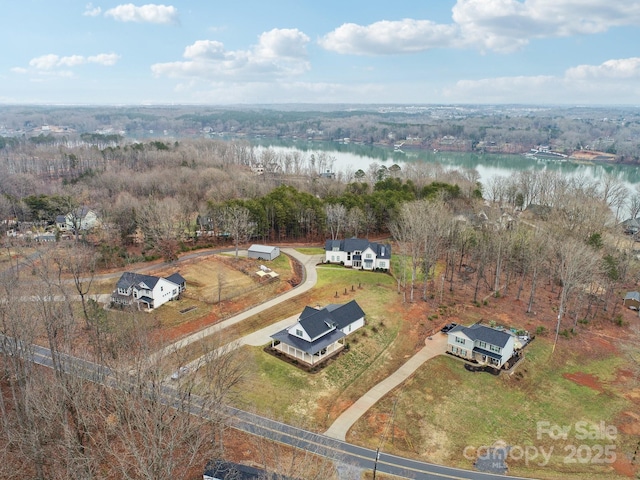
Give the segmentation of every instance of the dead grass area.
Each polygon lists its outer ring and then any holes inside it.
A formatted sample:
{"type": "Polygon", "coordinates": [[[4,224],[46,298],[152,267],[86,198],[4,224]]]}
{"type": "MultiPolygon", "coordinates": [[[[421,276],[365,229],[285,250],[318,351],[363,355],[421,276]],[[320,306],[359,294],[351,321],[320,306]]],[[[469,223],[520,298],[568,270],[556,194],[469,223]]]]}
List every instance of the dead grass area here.
{"type": "MultiPolygon", "coordinates": [[[[164,343],[169,343],[189,334],[193,333],[262,303],[289,290],[300,281],[299,269],[295,267],[295,262],[285,255],[268,264],[281,276],[268,280],[259,278],[255,273],[264,261],[241,257],[237,259],[224,255],[215,255],[204,259],[194,259],[180,264],[180,272],[187,282],[187,290],[179,302],[171,302],[162,306],[158,311],[161,316],[161,328],[156,333],[164,343]],[[185,314],[179,312],[193,306],[198,307],[185,314]],[[218,302],[218,288],[221,288],[221,302],[218,302]]],[[[167,271],[159,271],[158,275],[168,275],[174,272],[167,268],[167,271]]],[[[241,329],[252,328],[247,324],[243,323],[241,329]]]]}

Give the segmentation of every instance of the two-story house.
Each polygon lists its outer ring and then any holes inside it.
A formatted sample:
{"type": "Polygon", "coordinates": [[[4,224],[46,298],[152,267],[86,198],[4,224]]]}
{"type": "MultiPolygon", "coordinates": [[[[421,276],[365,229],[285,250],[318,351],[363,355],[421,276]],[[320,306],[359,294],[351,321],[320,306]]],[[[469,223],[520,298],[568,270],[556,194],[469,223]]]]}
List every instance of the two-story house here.
{"type": "Polygon", "coordinates": [[[389,244],[383,244],[353,237],[355,238],[340,240],[327,240],[325,244],[325,262],[345,264],[344,266],[365,270],[389,270],[390,266],[391,252],[391,248],[389,244]]]}
{"type": "Polygon", "coordinates": [[[165,278],[129,272],[124,272],[116,284],[116,290],[112,293],[111,298],[112,303],[122,305],[129,305],[136,304],[143,307],[148,310],[152,310],[169,301],[176,299],[186,288],[186,281],[179,273],[175,273],[170,276],[165,278]]]}
{"type": "Polygon", "coordinates": [[[65,215],[60,215],[56,217],[56,227],[61,231],[70,231],[74,232],[79,231],[87,231],[99,225],[99,219],[97,213],[93,210],[85,206],[74,209],[65,215]]]}
{"type": "Polygon", "coordinates": [[[340,340],[365,325],[365,314],[356,301],[353,300],[345,304],[331,304],[321,309],[307,306],[300,315],[296,323],[272,335],[272,348],[292,358],[311,366],[316,365],[342,350],[345,346],[340,340]]]}
{"type": "Polygon", "coordinates": [[[454,355],[483,364],[487,364],[499,369],[513,356],[515,345],[514,336],[506,332],[478,323],[467,327],[459,325],[448,331],[448,338],[447,351],[454,355]]]}

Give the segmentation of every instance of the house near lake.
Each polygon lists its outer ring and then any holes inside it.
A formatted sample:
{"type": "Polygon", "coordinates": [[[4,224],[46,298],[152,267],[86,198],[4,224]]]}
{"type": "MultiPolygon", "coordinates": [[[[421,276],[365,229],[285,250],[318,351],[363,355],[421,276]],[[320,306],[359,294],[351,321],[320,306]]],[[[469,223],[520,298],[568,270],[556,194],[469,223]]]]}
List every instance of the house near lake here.
{"type": "Polygon", "coordinates": [[[175,273],[165,278],[149,275],[140,274],[131,272],[124,272],[116,284],[116,288],[111,296],[111,300],[112,304],[125,306],[134,305],[149,311],[159,307],[165,303],[179,298],[180,294],[186,290],[186,281],[179,273],[175,273]]]}
{"type": "Polygon", "coordinates": [[[499,370],[513,356],[515,349],[515,337],[503,330],[499,330],[482,324],[477,323],[467,327],[460,325],[456,326],[447,332],[448,337],[447,352],[464,359],[491,366],[499,370]]]}
{"type": "Polygon", "coordinates": [[[323,308],[306,307],[298,318],[296,323],[272,335],[272,349],[309,366],[315,366],[341,351],[345,344],[344,338],[365,325],[365,314],[356,301],[353,300],[345,304],[330,304],[323,308]]]}
{"type": "Polygon", "coordinates": [[[391,245],[379,243],[368,241],[367,239],[353,238],[338,240],[327,240],[325,244],[325,262],[330,263],[339,263],[355,269],[370,270],[382,270],[386,271],[390,269],[391,249],[391,245]]]}

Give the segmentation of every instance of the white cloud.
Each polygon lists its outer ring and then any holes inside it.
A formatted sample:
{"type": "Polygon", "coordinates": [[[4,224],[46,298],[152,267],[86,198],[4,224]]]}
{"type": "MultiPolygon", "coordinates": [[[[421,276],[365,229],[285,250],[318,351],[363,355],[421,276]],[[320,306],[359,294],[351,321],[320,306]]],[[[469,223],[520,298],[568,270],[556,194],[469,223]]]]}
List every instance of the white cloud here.
{"type": "Polygon", "coordinates": [[[554,103],[563,104],[570,103],[593,104],[639,102],[640,98],[640,58],[634,58],[608,60],[599,65],[581,65],[567,69],[562,76],[524,76],[487,78],[475,80],[460,80],[453,85],[442,90],[442,94],[449,103],[524,103],[529,104],[554,103]]]}
{"type": "Polygon", "coordinates": [[[428,20],[408,19],[397,21],[381,21],[365,26],[351,23],[342,25],[319,40],[320,45],[326,49],[343,54],[364,54],[373,55],[417,52],[435,48],[462,47],[503,52],[510,52],[524,47],[531,39],[538,38],[596,34],[607,31],[611,28],[628,25],[640,26],[640,2],[635,0],[517,0],[458,0],[452,10],[452,24],[438,24],[428,20]]]}
{"type": "Polygon", "coordinates": [[[59,65],[60,57],[57,55],[53,54],[44,55],[39,57],[33,58],[28,64],[38,70],[46,70],[54,68],[59,65]]]}
{"type": "Polygon", "coordinates": [[[103,53],[104,54],[100,54],[93,56],[88,56],[87,61],[91,63],[96,63],[105,66],[111,66],[115,65],[120,58],[120,55],[114,54],[116,53],[111,53],[107,54],[103,53]]]}
{"type": "Polygon", "coordinates": [[[248,50],[226,51],[222,42],[207,40],[200,40],[186,47],[182,57],[189,60],[154,64],[151,68],[154,75],[175,78],[192,78],[204,80],[225,79],[229,81],[256,81],[270,77],[279,78],[288,75],[300,75],[310,69],[307,57],[306,46],[310,40],[308,36],[296,29],[274,29],[261,35],[258,44],[248,50]]]}
{"type": "Polygon", "coordinates": [[[85,8],[85,11],[83,12],[83,16],[87,16],[94,17],[100,15],[101,11],[101,7],[93,7],[92,3],[88,3],[85,8]]]}
{"type": "Polygon", "coordinates": [[[606,61],[599,65],[580,65],[566,70],[565,78],[574,80],[623,79],[640,79],[640,57],[633,57],[624,59],[614,59],[606,61]]]}
{"type": "Polygon", "coordinates": [[[344,24],[320,39],[319,44],[326,49],[345,54],[369,54],[373,55],[382,54],[411,53],[427,50],[433,48],[451,46],[456,40],[458,28],[454,25],[439,25],[427,20],[404,19],[400,21],[380,21],[367,26],[362,26],[352,23],[344,24]]]}
{"type": "Polygon", "coordinates": [[[221,42],[208,40],[198,40],[192,45],[186,47],[183,56],[190,59],[200,59],[204,60],[211,59],[224,59],[225,55],[224,50],[224,46],[221,42]]]}
{"type": "Polygon", "coordinates": [[[23,74],[31,72],[42,74],[46,73],[64,76],[68,76],[73,75],[71,71],[65,69],[76,67],[89,63],[99,64],[105,66],[113,66],[119,60],[120,56],[113,53],[104,53],[87,57],[81,55],[59,56],[55,54],[49,54],[34,58],[29,61],[29,69],[21,67],[15,67],[11,69],[12,72],[23,74]]]}
{"type": "Polygon", "coordinates": [[[162,24],[174,24],[178,22],[178,12],[176,8],[172,6],[149,4],[138,6],[131,4],[122,4],[106,11],[104,15],[112,18],[118,21],[127,22],[149,23],[162,24]]]}

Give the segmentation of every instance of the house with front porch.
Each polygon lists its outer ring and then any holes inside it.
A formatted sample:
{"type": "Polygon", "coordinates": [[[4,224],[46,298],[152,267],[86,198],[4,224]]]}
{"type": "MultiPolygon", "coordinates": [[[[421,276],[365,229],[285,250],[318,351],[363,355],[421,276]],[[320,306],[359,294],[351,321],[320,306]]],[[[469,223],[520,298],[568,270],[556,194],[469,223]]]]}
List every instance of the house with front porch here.
{"type": "Polygon", "coordinates": [[[136,305],[150,311],[160,306],[169,301],[177,299],[186,289],[186,281],[179,273],[175,273],[170,276],[165,278],[129,272],[124,272],[116,284],[116,288],[110,297],[113,304],[126,306],[131,305],[136,305]]]}
{"type": "Polygon", "coordinates": [[[296,323],[272,335],[272,349],[309,366],[314,366],[326,360],[340,351],[344,348],[344,338],[365,325],[365,314],[356,301],[353,300],[345,304],[330,304],[323,308],[306,307],[298,318],[296,323]]]}
{"type": "Polygon", "coordinates": [[[347,267],[365,270],[389,270],[390,266],[391,252],[391,246],[387,244],[378,243],[354,237],[354,238],[339,240],[327,240],[325,244],[325,262],[330,263],[340,263],[347,267]]]}
{"type": "Polygon", "coordinates": [[[462,358],[482,364],[489,365],[499,369],[513,356],[515,347],[515,341],[514,336],[504,331],[478,323],[467,327],[459,325],[448,331],[448,335],[447,352],[462,358]]]}

